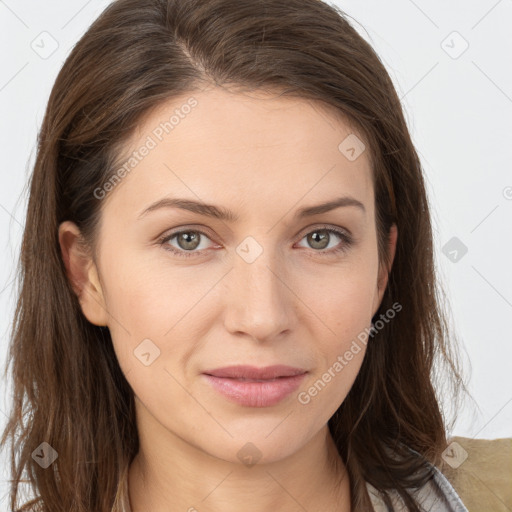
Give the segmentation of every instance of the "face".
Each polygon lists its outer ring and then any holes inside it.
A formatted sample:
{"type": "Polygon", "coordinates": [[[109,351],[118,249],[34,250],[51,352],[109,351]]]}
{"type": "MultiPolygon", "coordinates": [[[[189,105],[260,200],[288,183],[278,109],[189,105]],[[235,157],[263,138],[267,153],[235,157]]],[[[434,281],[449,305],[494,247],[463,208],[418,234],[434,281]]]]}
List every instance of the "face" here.
{"type": "Polygon", "coordinates": [[[80,299],[85,316],[96,325],[108,325],[120,366],[135,393],[139,428],[172,442],[178,441],[218,458],[239,463],[245,451],[255,450],[262,462],[281,459],[299,450],[321,430],[346,397],[360,369],[367,346],[359,340],[380,305],[388,273],[379,267],[371,170],[366,150],[354,159],[339,145],[355,131],[317,103],[258,92],[241,94],[214,88],[173,99],[152,112],[126,146],[126,154],[136,158],[124,168],[129,169],[103,200],[101,191],[95,192],[103,210],[95,263],[88,267],[89,290],[80,299]],[[218,369],[242,365],[256,370],[284,364],[265,373],[250,373],[246,368],[223,372],[218,369]],[[344,198],[344,202],[330,209],[307,211],[312,207],[344,198]],[[199,209],[194,203],[216,206],[199,209]]]}

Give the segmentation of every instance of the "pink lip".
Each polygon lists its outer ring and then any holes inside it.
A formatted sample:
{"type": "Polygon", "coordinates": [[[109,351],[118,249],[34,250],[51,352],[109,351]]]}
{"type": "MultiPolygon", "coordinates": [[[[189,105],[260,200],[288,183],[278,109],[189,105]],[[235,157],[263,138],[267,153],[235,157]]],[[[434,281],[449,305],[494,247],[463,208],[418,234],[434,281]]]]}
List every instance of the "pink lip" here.
{"type": "Polygon", "coordinates": [[[253,407],[267,407],[277,404],[296,389],[307,373],[304,369],[281,365],[276,365],[263,368],[258,368],[250,366],[232,366],[203,372],[204,376],[214,388],[230,400],[244,406],[253,407]]]}

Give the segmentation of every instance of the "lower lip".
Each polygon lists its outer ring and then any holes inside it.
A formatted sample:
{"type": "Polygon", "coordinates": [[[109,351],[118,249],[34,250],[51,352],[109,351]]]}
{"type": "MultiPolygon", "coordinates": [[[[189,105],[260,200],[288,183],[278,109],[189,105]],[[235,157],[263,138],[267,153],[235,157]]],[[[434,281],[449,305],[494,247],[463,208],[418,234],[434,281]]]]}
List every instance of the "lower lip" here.
{"type": "Polygon", "coordinates": [[[268,407],[277,404],[298,388],[306,373],[288,377],[280,377],[274,380],[258,381],[244,380],[229,378],[216,377],[209,375],[203,374],[211,385],[228,399],[243,406],[250,407],[268,407]]]}

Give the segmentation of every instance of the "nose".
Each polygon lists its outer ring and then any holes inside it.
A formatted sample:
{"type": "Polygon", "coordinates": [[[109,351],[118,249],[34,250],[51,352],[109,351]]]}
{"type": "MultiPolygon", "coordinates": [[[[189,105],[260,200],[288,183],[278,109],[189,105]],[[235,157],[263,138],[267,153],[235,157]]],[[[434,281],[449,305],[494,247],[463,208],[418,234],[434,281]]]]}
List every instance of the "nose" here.
{"type": "Polygon", "coordinates": [[[264,251],[255,261],[249,263],[239,256],[235,257],[234,267],[226,277],[227,292],[224,311],[224,319],[225,327],[232,335],[250,337],[262,342],[270,341],[287,332],[293,330],[296,319],[296,297],[291,289],[287,275],[275,257],[264,251]]]}

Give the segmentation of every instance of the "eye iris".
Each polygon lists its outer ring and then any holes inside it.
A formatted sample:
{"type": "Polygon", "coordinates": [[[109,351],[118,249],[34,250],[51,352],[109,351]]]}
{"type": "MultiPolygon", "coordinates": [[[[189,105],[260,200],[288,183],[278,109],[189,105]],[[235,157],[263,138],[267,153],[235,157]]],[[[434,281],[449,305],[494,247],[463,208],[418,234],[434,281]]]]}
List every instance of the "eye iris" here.
{"type": "Polygon", "coordinates": [[[327,247],[328,243],[322,243],[328,240],[329,236],[327,230],[316,230],[308,235],[308,242],[312,243],[314,248],[323,249],[327,247]],[[314,245],[318,243],[319,242],[320,243],[320,247],[314,245]],[[319,233],[324,234],[319,236],[318,235],[319,233]]]}
{"type": "Polygon", "coordinates": [[[186,250],[195,249],[199,244],[199,240],[200,236],[199,233],[193,232],[183,232],[177,235],[177,239],[178,243],[182,249],[186,250]],[[184,241],[185,246],[182,245],[184,241]],[[187,244],[192,244],[191,246],[187,244]]]}

